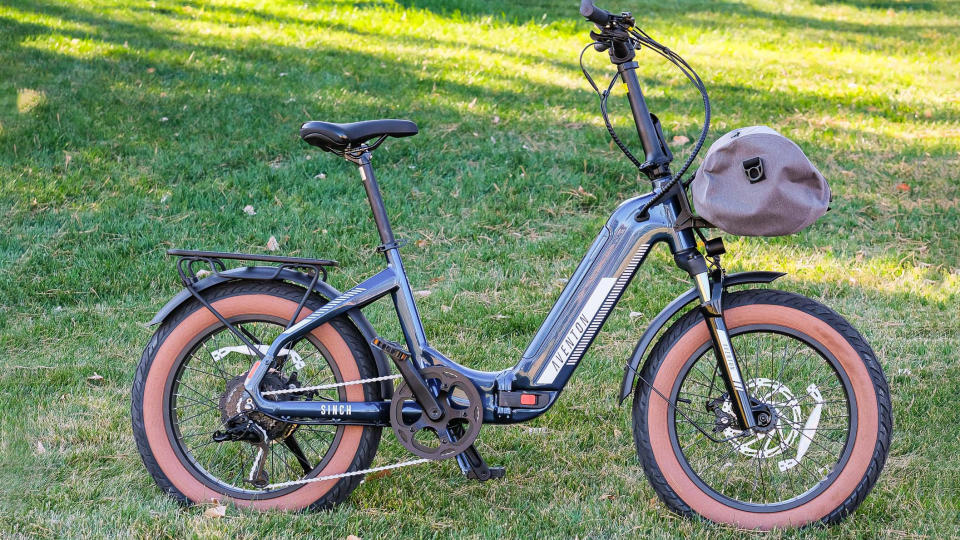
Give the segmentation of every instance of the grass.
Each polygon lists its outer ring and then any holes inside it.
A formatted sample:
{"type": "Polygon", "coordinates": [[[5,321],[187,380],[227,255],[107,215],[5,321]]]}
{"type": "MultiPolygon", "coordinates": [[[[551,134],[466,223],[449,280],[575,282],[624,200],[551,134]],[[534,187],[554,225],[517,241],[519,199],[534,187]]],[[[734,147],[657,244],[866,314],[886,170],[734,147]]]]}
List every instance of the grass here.
{"type": "MultiPolygon", "coordinates": [[[[589,30],[570,1],[390,0],[364,2],[140,1],[72,2],[9,0],[0,7],[0,205],[5,230],[0,239],[0,435],[0,534],[46,537],[126,536],[345,537],[739,536],[743,533],[670,515],[647,484],[632,447],[628,408],[615,404],[623,364],[648,320],[687,285],[662,248],[641,271],[556,407],[531,426],[484,429],[479,448],[492,463],[506,465],[509,479],[482,485],[465,481],[450,461],[409,469],[363,483],[346,505],[322,515],[256,514],[230,509],[225,520],[204,519],[200,508],[182,509],[159,492],[140,463],[128,424],[129,390],[136,361],[152,330],[143,325],[180,287],[166,248],[183,247],[262,252],[273,235],[284,254],[324,256],[342,261],[330,281],[345,289],[377,268],[376,239],[355,169],[298,141],[295,131],[302,120],[408,117],[420,124],[420,136],[387,142],[374,162],[399,236],[412,240],[404,255],[415,290],[431,290],[419,303],[432,344],[467,365],[492,369],[514,364],[603,221],[619,201],[648,189],[610,143],[575,61],[589,30]]],[[[778,286],[818,298],[848,317],[872,343],[891,381],[896,429],[889,460],[878,485],[857,513],[834,529],[776,532],[773,537],[955,537],[960,523],[960,417],[955,404],[960,388],[960,232],[960,83],[957,79],[960,9],[951,1],[853,0],[670,0],[605,6],[633,10],[646,30],[689,60],[708,84],[715,113],[713,138],[735,126],[769,124],[798,142],[821,168],[836,193],[832,211],[807,232],[777,239],[727,237],[730,270],[769,269],[790,272],[778,286]]],[[[661,62],[644,53],[639,72],[651,105],[669,134],[696,138],[700,113],[695,92],[661,62]]],[[[369,317],[387,335],[396,334],[384,305],[371,310],[369,317]]],[[[388,434],[378,464],[402,458],[388,434]]],[[[615,124],[630,134],[621,93],[615,124]]],[[[600,55],[588,54],[595,75],[609,69],[600,55]]],[[[673,151],[684,157],[690,144],[676,143],[673,151]]]]}

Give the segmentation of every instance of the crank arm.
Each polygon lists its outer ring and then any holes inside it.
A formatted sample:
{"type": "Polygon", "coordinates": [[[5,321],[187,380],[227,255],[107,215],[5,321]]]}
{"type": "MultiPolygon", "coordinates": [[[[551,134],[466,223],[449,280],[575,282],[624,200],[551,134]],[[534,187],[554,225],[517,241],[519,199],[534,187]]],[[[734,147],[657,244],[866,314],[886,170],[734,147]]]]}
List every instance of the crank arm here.
{"type": "Polygon", "coordinates": [[[426,381],[411,359],[411,355],[401,348],[399,344],[379,338],[372,339],[372,344],[384,352],[393,360],[404,380],[411,389],[416,400],[423,408],[426,415],[432,420],[437,420],[443,412],[433,393],[427,386],[426,381]]]}

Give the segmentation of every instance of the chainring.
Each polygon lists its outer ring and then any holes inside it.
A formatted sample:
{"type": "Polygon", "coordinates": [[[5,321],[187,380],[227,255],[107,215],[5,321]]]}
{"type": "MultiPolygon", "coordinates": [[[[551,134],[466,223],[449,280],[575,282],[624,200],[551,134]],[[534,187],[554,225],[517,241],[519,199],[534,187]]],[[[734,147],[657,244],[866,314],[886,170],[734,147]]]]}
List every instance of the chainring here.
{"type": "Polygon", "coordinates": [[[403,404],[418,404],[410,387],[404,382],[395,390],[391,405],[391,425],[396,436],[403,446],[416,455],[427,459],[438,460],[454,457],[469,448],[477,438],[481,427],[483,410],[479,393],[471,380],[453,369],[442,366],[429,366],[420,371],[430,388],[437,392],[436,398],[444,413],[436,420],[432,420],[422,411],[415,419],[403,417],[403,404]],[[419,432],[425,432],[418,438],[419,432]]]}

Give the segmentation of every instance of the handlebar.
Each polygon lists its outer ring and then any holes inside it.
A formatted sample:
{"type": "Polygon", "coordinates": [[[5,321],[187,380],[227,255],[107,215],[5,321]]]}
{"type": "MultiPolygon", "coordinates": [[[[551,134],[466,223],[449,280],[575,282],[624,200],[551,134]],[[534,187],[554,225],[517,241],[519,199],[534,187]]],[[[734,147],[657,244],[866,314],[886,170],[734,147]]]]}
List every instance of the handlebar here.
{"type": "Polygon", "coordinates": [[[613,14],[605,10],[594,5],[593,0],[582,0],[580,7],[580,14],[587,19],[601,27],[606,25],[613,18],[613,14]]]}

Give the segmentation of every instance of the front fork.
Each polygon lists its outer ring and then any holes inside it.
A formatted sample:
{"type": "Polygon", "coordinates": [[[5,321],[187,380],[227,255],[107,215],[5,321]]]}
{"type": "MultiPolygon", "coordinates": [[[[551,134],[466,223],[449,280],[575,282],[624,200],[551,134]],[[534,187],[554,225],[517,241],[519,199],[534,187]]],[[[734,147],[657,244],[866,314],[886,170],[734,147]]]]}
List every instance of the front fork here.
{"type": "Polygon", "coordinates": [[[722,310],[723,274],[719,269],[709,273],[703,256],[695,247],[678,252],[674,255],[676,263],[691,275],[701,300],[700,308],[709,329],[717,362],[735,413],[744,431],[752,429],[757,425],[750,397],[743,379],[742,373],[729,337],[722,310]]]}

